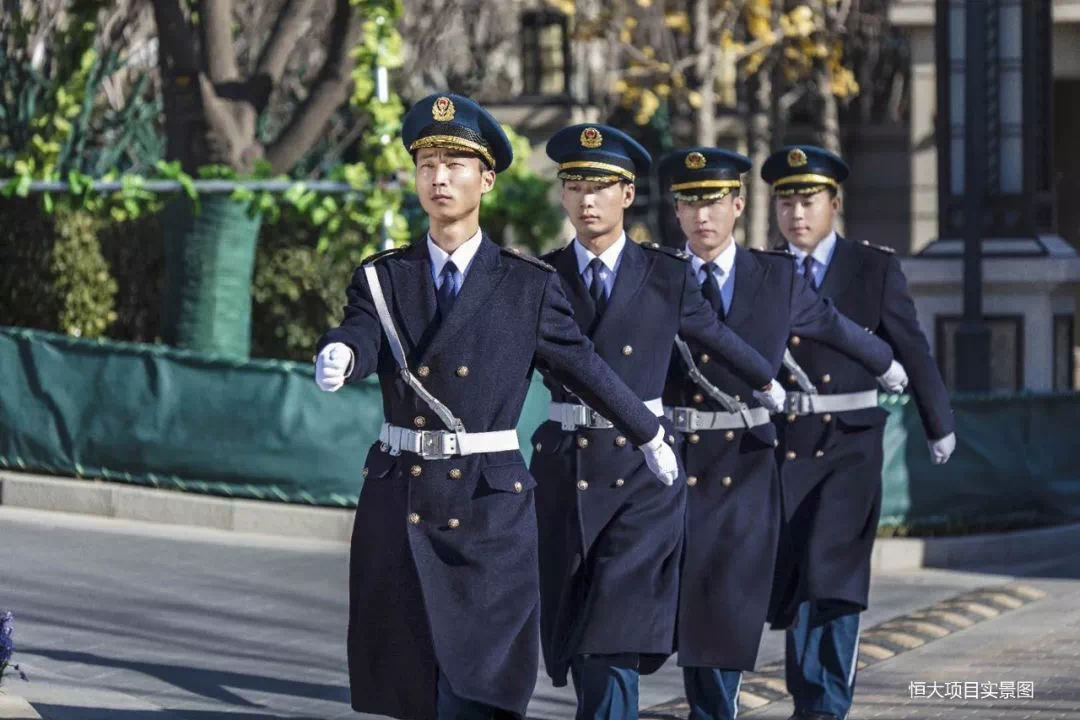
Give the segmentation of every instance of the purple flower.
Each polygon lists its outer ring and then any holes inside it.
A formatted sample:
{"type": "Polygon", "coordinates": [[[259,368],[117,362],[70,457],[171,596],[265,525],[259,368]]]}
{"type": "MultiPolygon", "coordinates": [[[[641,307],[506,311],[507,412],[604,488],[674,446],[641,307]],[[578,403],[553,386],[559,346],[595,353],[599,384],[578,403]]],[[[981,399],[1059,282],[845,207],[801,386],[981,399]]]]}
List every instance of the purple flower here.
{"type": "MultiPolygon", "coordinates": [[[[10,612],[0,613],[0,683],[2,683],[5,670],[9,666],[11,658],[15,650],[15,646],[12,638],[13,634],[13,614],[10,612]]],[[[17,664],[11,664],[12,669],[14,669],[24,681],[28,679],[26,675],[17,664]]]]}

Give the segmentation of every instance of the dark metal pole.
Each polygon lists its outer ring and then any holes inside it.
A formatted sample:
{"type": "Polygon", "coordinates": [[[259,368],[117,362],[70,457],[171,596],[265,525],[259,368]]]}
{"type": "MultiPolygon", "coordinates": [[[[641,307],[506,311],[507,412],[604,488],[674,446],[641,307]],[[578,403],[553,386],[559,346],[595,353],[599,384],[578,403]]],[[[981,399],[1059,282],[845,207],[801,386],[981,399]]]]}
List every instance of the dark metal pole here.
{"type": "Polygon", "coordinates": [[[964,66],[965,120],[964,124],[965,170],[963,285],[964,313],[955,338],[956,362],[956,388],[961,391],[984,392],[990,390],[990,332],[983,319],[982,241],[985,231],[983,220],[988,196],[986,184],[987,125],[986,108],[986,65],[987,61],[986,12],[997,12],[996,4],[979,0],[967,0],[965,7],[965,43],[964,66]]]}

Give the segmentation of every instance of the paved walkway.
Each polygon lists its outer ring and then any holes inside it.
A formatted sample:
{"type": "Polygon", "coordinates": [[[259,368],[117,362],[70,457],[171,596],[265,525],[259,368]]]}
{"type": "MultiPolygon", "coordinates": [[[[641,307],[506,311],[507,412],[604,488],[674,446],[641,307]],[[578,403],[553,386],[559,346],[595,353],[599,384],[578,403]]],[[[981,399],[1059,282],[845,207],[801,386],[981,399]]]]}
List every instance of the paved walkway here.
{"type": "MultiPolygon", "coordinates": [[[[0,606],[16,613],[17,658],[31,675],[30,684],[11,680],[4,687],[26,696],[45,720],[250,720],[254,718],[360,718],[349,710],[344,655],[347,555],[342,545],[162,526],[0,507],[0,532],[6,552],[0,575],[0,606]]],[[[1044,590],[1047,597],[868,667],[859,674],[858,706],[851,718],[1080,718],[1080,556],[1037,568],[990,568],[978,573],[922,571],[876,576],[872,588],[873,609],[863,621],[868,627],[975,589],[1009,582],[1017,571],[1030,575],[1022,583],[1044,590]],[[966,682],[1034,682],[1033,698],[1016,700],[911,698],[910,683],[938,683],[942,695],[947,683],[966,682]]],[[[542,674],[529,713],[534,718],[573,718],[573,691],[552,688],[542,674]]],[[[641,683],[643,709],[681,698],[681,674],[672,662],[641,683]]],[[[764,667],[782,659],[782,635],[768,632],[760,660],[764,667]]],[[[791,709],[782,699],[743,716],[786,719],[791,709]]]]}

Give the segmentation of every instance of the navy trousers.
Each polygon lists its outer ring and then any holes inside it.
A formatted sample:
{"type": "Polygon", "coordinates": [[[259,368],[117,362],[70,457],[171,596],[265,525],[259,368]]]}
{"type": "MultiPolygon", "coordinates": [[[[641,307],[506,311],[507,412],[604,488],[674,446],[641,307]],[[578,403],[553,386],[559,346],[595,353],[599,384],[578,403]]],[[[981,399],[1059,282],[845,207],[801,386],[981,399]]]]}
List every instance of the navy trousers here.
{"type": "Polygon", "coordinates": [[[786,681],[788,690],[793,698],[796,712],[827,714],[843,720],[851,708],[856,676],[860,613],[856,607],[844,601],[817,600],[803,602],[798,607],[795,622],[786,632],[786,681]]]}
{"type": "Polygon", "coordinates": [[[690,709],[689,720],[735,720],[738,713],[738,697],[742,676],[742,671],[707,667],[687,667],[683,669],[685,690],[690,709]]]}
{"type": "Polygon", "coordinates": [[[445,675],[440,671],[437,688],[437,720],[519,720],[520,716],[515,713],[478,702],[461,698],[454,694],[445,675]]]}
{"type": "Polygon", "coordinates": [[[640,658],[635,652],[607,655],[576,655],[571,664],[571,674],[578,701],[576,720],[638,720],[640,658]]]}

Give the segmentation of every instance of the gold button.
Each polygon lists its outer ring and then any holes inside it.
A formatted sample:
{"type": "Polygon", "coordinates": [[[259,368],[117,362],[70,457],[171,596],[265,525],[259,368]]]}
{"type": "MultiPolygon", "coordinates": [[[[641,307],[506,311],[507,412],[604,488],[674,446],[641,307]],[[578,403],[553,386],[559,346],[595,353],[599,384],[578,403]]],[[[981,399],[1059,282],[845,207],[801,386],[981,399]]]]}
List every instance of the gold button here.
{"type": "Polygon", "coordinates": [[[417,416],[414,420],[414,425],[420,429],[426,425],[426,419],[422,416],[417,416]]]}
{"type": "Polygon", "coordinates": [[[794,451],[788,451],[786,454],[786,458],[789,460],[793,460],[797,458],[797,453],[794,451]]]}
{"type": "Polygon", "coordinates": [[[448,474],[450,478],[456,480],[462,478],[462,471],[457,468],[452,468],[448,474]]]}
{"type": "Polygon", "coordinates": [[[827,423],[831,422],[832,418],[832,414],[827,413],[822,416],[822,421],[823,423],[827,423]]]}
{"type": "Polygon", "coordinates": [[[801,338],[798,336],[792,336],[790,340],[790,344],[793,346],[799,346],[801,343],[801,338]]]}
{"type": "Polygon", "coordinates": [[[824,456],[824,451],[820,450],[819,450],[815,452],[815,456],[816,458],[820,458],[824,456]]]}
{"type": "Polygon", "coordinates": [[[523,485],[520,481],[516,481],[513,485],[513,491],[519,495],[523,490],[523,485]]]}
{"type": "Polygon", "coordinates": [[[460,525],[460,520],[456,518],[451,518],[448,522],[448,529],[457,529],[460,525]]]}
{"type": "Polygon", "coordinates": [[[793,413],[791,413],[787,415],[787,422],[790,423],[794,423],[797,419],[797,414],[793,413]]]}
{"type": "Polygon", "coordinates": [[[822,376],[821,381],[822,383],[827,384],[831,382],[831,375],[827,373],[826,374],[822,376]]]}
{"type": "Polygon", "coordinates": [[[615,440],[615,445],[621,448],[625,446],[627,442],[626,438],[622,436],[618,436],[615,440]]]}
{"type": "Polygon", "coordinates": [[[725,439],[728,441],[733,441],[735,438],[735,432],[732,430],[728,430],[725,434],[725,439]]]}
{"type": "Polygon", "coordinates": [[[700,394],[695,394],[692,399],[694,403],[698,404],[703,402],[705,400],[704,399],[703,395],[699,393],[700,394]]]}
{"type": "Polygon", "coordinates": [[[615,482],[615,486],[618,487],[623,487],[625,482],[623,478],[617,478],[615,482]]]}
{"type": "Polygon", "coordinates": [[[704,364],[704,363],[708,363],[710,359],[709,355],[705,353],[703,353],[700,357],[700,362],[704,364]]]}
{"type": "Polygon", "coordinates": [[[624,356],[628,356],[632,355],[633,351],[633,350],[632,346],[628,345],[627,345],[622,348],[622,352],[624,356]]]}
{"type": "Polygon", "coordinates": [[[362,472],[362,476],[365,478],[368,477],[369,472],[369,468],[368,467],[364,467],[362,472]]]}
{"type": "Polygon", "coordinates": [[[691,487],[696,486],[698,479],[696,476],[689,476],[687,479],[687,485],[691,487]]]}
{"type": "Polygon", "coordinates": [[[463,378],[468,376],[469,370],[467,366],[459,366],[456,371],[457,376],[463,378]]]}
{"type": "Polygon", "coordinates": [[[413,513],[408,516],[408,521],[410,524],[417,525],[419,524],[421,520],[420,515],[416,513],[413,513]]]}
{"type": "Polygon", "coordinates": [[[724,487],[730,487],[733,481],[731,476],[726,476],[722,478],[721,483],[724,487]]]}
{"type": "Polygon", "coordinates": [[[674,444],[675,440],[675,439],[674,435],[668,435],[667,440],[668,444],[674,444]]]}
{"type": "Polygon", "coordinates": [[[577,483],[577,488],[582,491],[588,490],[588,482],[584,480],[579,480],[577,483]]]}
{"type": "Polygon", "coordinates": [[[688,439],[691,444],[697,444],[700,440],[700,435],[696,433],[689,435],[688,439]]]}
{"type": "Polygon", "coordinates": [[[419,465],[413,465],[410,470],[411,477],[420,477],[422,473],[422,467],[419,465]]]}
{"type": "Polygon", "coordinates": [[[740,395],[736,394],[734,397],[735,402],[741,402],[741,398],[740,395]]]}
{"type": "Polygon", "coordinates": [[[588,447],[589,443],[588,439],[584,437],[578,437],[577,444],[579,448],[584,449],[588,447]]]}
{"type": "Polygon", "coordinates": [[[790,374],[788,378],[788,382],[791,384],[796,384],[797,382],[797,378],[794,374],[790,374]]]}
{"type": "Polygon", "coordinates": [[[779,446],[779,440],[775,438],[773,442],[774,448],[779,446]]]}
{"type": "Polygon", "coordinates": [[[538,451],[538,452],[542,450],[542,443],[539,442],[535,444],[535,450],[538,451]]]}
{"type": "Polygon", "coordinates": [[[417,374],[421,377],[428,377],[430,373],[430,368],[425,365],[420,365],[417,370],[417,374]]]}

